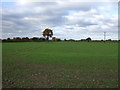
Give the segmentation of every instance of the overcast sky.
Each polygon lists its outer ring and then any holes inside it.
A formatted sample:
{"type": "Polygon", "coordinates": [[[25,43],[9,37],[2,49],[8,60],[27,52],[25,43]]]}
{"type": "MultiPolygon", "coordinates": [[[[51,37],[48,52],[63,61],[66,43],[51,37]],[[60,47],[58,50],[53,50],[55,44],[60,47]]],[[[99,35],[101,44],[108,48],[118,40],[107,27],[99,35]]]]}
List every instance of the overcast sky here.
{"type": "MultiPolygon", "coordinates": [[[[116,2],[70,2],[69,0],[65,2],[65,0],[63,1],[58,0],[53,2],[30,2],[18,0],[17,2],[2,2],[2,38],[6,38],[11,37],[9,38],[18,37],[42,37],[42,32],[45,28],[49,28],[53,30],[54,37],[57,37],[63,39],[83,39],[89,37],[90,37],[95,40],[99,40],[103,39],[104,32],[106,32],[106,39],[118,39],[118,3],[116,2]]],[[[0,9],[1,11],[1,7],[0,9]]]]}

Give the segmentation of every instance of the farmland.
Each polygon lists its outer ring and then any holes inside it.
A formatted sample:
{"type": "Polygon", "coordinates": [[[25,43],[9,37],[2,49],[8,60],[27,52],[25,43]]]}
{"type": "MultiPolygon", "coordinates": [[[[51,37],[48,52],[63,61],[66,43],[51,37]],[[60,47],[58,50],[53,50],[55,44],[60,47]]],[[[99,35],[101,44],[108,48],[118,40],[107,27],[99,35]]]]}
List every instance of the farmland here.
{"type": "Polygon", "coordinates": [[[117,88],[118,86],[118,43],[114,42],[105,42],[107,43],[101,42],[16,42],[12,43],[3,43],[2,52],[2,67],[3,81],[2,79],[3,88],[117,88]]]}

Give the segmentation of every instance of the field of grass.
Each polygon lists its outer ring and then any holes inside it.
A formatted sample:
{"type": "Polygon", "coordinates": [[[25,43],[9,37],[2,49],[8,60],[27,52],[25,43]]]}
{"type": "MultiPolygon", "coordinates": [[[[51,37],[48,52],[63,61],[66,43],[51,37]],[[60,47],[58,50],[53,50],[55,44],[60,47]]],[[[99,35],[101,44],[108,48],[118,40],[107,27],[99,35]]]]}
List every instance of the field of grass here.
{"type": "Polygon", "coordinates": [[[118,86],[118,43],[109,42],[103,43],[105,42],[24,42],[18,43],[3,43],[2,46],[3,44],[2,50],[3,48],[2,54],[3,62],[2,60],[3,66],[3,72],[2,70],[3,78],[2,82],[3,84],[3,88],[117,88],[118,86]]]}

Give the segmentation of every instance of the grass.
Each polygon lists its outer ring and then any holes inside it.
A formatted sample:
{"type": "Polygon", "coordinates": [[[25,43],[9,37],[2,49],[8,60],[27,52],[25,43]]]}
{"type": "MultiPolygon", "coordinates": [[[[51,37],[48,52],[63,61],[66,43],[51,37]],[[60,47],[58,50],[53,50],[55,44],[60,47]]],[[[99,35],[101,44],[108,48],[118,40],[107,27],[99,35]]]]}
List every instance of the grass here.
{"type": "Polygon", "coordinates": [[[108,43],[96,42],[45,42],[24,42],[22,43],[3,43],[3,48],[2,46],[3,52],[2,51],[3,55],[2,54],[3,62],[3,88],[9,88],[7,87],[14,88],[117,88],[118,86],[118,43],[106,42],[108,43]]]}

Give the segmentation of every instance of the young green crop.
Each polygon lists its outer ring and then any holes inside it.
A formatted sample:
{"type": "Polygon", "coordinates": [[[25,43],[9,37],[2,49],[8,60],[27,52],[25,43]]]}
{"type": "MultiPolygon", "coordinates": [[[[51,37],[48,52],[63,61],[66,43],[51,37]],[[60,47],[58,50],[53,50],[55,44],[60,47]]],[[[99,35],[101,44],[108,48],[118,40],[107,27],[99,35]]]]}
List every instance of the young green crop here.
{"type": "Polygon", "coordinates": [[[78,88],[96,88],[94,87],[103,88],[114,88],[118,87],[118,43],[106,42],[107,43],[97,42],[25,42],[21,43],[3,43],[3,73],[3,87],[55,87],[66,87],[71,88],[69,87],[78,88]],[[14,83],[10,83],[10,82],[10,81],[14,83]]]}

